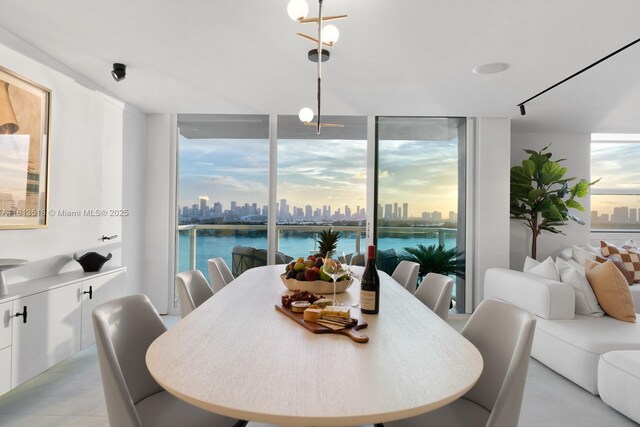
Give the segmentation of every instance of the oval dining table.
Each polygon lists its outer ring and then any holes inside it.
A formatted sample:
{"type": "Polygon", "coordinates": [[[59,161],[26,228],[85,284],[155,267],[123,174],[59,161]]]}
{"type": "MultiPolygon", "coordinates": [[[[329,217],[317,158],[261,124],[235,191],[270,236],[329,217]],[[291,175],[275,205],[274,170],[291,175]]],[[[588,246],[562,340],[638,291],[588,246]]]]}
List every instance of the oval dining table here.
{"type": "MultiPolygon", "coordinates": [[[[147,350],[146,361],[149,370],[158,383],[173,395],[200,408],[234,418],[286,426],[346,426],[387,422],[417,415],[439,408],[459,398],[475,384],[483,369],[482,356],[472,344],[385,273],[380,272],[380,311],[378,315],[362,315],[369,327],[359,330],[369,336],[368,343],[358,343],[343,334],[314,334],[275,309],[282,295],[289,293],[278,276],[285,271],[282,265],[255,268],[248,270],[155,340],[147,350]]],[[[350,288],[336,297],[348,307],[358,302],[359,282],[355,279],[350,288]]],[[[354,314],[360,309],[350,308],[354,314]]]]}

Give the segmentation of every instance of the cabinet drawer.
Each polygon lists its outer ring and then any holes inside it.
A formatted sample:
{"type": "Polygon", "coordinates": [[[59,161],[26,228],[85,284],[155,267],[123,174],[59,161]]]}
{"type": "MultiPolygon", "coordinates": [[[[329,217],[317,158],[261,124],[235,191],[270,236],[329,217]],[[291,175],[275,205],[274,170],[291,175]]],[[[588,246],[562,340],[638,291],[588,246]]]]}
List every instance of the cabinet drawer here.
{"type": "Polygon", "coordinates": [[[2,349],[10,346],[12,338],[11,321],[11,309],[12,305],[11,302],[8,302],[0,304],[0,349],[2,349]]]}

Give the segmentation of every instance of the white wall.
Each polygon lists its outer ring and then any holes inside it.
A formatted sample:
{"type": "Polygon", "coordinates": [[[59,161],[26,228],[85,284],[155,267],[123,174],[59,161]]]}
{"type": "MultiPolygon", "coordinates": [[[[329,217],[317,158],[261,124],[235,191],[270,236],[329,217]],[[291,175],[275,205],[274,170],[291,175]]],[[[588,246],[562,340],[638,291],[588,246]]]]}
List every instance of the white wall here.
{"type": "Polygon", "coordinates": [[[472,149],[474,171],[468,171],[471,175],[473,202],[472,221],[467,222],[471,225],[470,236],[472,250],[474,303],[475,307],[483,299],[484,277],[486,270],[491,267],[509,268],[510,233],[509,228],[509,203],[510,135],[510,118],[476,118],[475,123],[475,145],[472,149]]]}
{"type": "MultiPolygon", "coordinates": [[[[590,133],[571,133],[565,134],[543,133],[513,133],[511,137],[511,166],[518,165],[529,156],[522,150],[527,149],[539,150],[547,145],[552,144],[549,150],[553,155],[553,159],[565,158],[563,165],[568,168],[567,177],[575,176],[579,179],[590,179],[590,133]]],[[[590,235],[590,198],[577,199],[585,208],[585,212],[571,211],[586,222],[584,226],[571,221],[560,229],[567,235],[547,233],[543,232],[538,238],[537,245],[537,259],[542,260],[550,256],[556,257],[563,248],[569,247],[573,244],[580,245],[589,243],[590,235]]],[[[518,220],[511,220],[511,245],[510,268],[518,270],[522,269],[525,257],[530,254],[531,240],[531,234],[518,220]]]]}
{"type": "Polygon", "coordinates": [[[123,265],[128,267],[128,292],[138,292],[143,279],[141,256],[143,249],[141,232],[144,215],[144,207],[141,202],[144,171],[143,141],[146,119],[144,115],[110,96],[94,84],[11,34],[0,28],[0,65],[51,90],[49,210],[56,215],[50,215],[48,228],[28,230],[0,230],[0,258],[26,258],[32,263],[7,273],[7,280],[12,283],[69,269],[79,269],[79,265],[70,259],[73,253],[94,250],[102,253],[113,252],[113,258],[108,265],[123,265]],[[130,217],[60,216],[58,211],[79,209],[129,209],[130,217]],[[104,234],[119,236],[115,241],[103,243],[98,239],[104,234]]]}
{"type": "Polygon", "coordinates": [[[160,313],[167,313],[173,306],[172,301],[173,293],[175,246],[176,139],[177,135],[177,116],[169,114],[149,114],[147,118],[147,134],[146,147],[147,169],[145,185],[145,202],[147,217],[145,224],[145,246],[144,265],[146,274],[144,292],[150,299],[160,313]]]}

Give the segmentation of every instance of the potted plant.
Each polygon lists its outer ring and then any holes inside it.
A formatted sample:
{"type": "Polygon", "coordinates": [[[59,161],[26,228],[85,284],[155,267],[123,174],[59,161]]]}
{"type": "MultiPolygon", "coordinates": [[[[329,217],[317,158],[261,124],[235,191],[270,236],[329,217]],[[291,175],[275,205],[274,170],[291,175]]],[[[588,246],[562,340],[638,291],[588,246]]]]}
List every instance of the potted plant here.
{"type": "Polygon", "coordinates": [[[515,166],[511,168],[510,179],[510,210],[511,218],[522,221],[526,228],[530,229],[532,234],[531,257],[535,259],[537,252],[537,239],[544,230],[554,234],[565,234],[556,227],[564,226],[569,219],[584,226],[584,221],[572,214],[569,209],[584,211],[584,207],[574,199],[585,197],[588,193],[589,187],[600,180],[589,183],[586,179],[581,179],[574,185],[570,187],[569,183],[577,179],[576,177],[564,178],[568,168],[559,166],[566,159],[552,160],[552,153],[547,152],[549,145],[538,151],[524,149],[526,153],[530,155],[528,159],[523,160],[521,166],[515,166]]]}
{"type": "Polygon", "coordinates": [[[435,244],[427,247],[421,244],[417,244],[417,247],[406,247],[402,249],[406,252],[399,255],[399,260],[406,260],[418,263],[420,265],[418,277],[420,282],[430,272],[446,275],[454,275],[463,279],[465,276],[465,262],[463,258],[464,253],[460,251],[455,247],[447,250],[443,245],[436,246],[435,244]]]}

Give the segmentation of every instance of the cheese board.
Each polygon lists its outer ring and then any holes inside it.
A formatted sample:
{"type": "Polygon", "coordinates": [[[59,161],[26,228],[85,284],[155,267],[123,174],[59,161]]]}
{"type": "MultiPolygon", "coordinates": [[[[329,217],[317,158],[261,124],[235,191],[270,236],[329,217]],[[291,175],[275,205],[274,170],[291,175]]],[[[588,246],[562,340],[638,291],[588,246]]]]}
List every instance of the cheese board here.
{"type": "Polygon", "coordinates": [[[290,309],[279,304],[276,304],[274,308],[305,328],[315,334],[332,333],[345,335],[349,337],[354,341],[360,343],[365,343],[369,341],[369,336],[359,331],[368,326],[367,322],[361,317],[359,310],[355,313],[352,313],[352,316],[357,322],[355,326],[337,330],[331,328],[314,322],[305,321],[303,318],[303,313],[298,313],[294,312],[290,309]]]}

